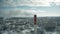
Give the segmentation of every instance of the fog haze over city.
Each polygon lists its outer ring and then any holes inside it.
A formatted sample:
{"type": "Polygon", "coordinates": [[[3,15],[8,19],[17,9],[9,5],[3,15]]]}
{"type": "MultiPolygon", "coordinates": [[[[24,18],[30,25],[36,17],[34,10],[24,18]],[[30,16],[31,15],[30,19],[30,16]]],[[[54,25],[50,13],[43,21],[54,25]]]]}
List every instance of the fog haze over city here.
{"type": "Polygon", "coordinates": [[[60,34],[60,0],[0,0],[0,34],[60,34]],[[34,22],[34,15],[36,15],[35,18],[37,19],[37,23],[36,21],[37,24],[35,26],[34,22]],[[37,17],[36,18],[36,16],[37,16],[37,17]],[[36,32],[36,30],[37,30],[37,31],[36,32]]]}
{"type": "Polygon", "coordinates": [[[17,16],[21,17],[22,15],[22,17],[26,16],[24,17],[29,16],[30,17],[34,15],[34,14],[38,15],[38,17],[44,16],[42,17],[47,16],[60,16],[60,0],[0,0],[0,16],[6,17],[17,16]]]}

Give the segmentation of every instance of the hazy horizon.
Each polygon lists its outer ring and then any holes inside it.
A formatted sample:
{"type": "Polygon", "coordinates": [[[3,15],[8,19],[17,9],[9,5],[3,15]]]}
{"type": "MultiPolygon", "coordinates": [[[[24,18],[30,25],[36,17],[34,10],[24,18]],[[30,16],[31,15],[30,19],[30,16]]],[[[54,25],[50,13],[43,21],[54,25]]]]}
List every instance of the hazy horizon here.
{"type": "Polygon", "coordinates": [[[24,17],[33,17],[34,13],[35,14],[39,17],[60,17],[60,0],[0,0],[0,16],[3,17],[21,17],[19,16],[24,17]]]}

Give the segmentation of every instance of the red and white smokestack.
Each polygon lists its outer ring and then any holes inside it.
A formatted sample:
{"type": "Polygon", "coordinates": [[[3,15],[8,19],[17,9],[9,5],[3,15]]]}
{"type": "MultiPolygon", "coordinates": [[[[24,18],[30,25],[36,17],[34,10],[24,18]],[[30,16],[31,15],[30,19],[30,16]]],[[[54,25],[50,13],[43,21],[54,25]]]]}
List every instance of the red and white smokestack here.
{"type": "Polygon", "coordinates": [[[34,15],[34,25],[38,24],[37,23],[37,17],[38,16],[34,15]]]}
{"type": "Polygon", "coordinates": [[[34,34],[37,34],[37,17],[38,16],[34,15],[34,34]]]}

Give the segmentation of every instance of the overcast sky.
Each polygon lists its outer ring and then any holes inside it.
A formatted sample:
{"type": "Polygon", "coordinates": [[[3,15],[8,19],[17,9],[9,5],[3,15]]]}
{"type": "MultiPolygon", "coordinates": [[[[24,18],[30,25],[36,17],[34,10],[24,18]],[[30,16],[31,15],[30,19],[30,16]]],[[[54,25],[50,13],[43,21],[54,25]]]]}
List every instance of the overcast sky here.
{"type": "Polygon", "coordinates": [[[35,14],[39,17],[52,16],[60,16],[60,0],[0,0],[0,16],[5,17],[9,17],[14,16],[12,17],[16,16],[21,17],[27,17],[25,16],[29,17],[33,16],[35,14]]]}

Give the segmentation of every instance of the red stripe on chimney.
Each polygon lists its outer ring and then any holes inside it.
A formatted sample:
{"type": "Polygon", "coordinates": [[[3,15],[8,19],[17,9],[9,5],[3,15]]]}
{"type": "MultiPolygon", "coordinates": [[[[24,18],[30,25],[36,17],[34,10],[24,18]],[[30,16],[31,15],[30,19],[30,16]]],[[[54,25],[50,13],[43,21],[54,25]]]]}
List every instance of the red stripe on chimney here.
{"type": "Polygon", "coordinates": [[[38,16],[34,15],[34,23],[36,26],[37,22],[36,24],[37,20],[37,17],[38,16]]]}

